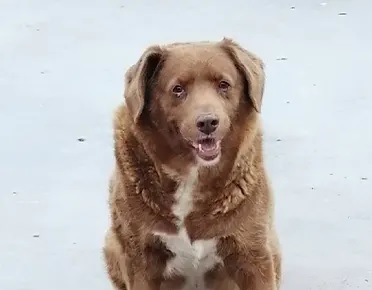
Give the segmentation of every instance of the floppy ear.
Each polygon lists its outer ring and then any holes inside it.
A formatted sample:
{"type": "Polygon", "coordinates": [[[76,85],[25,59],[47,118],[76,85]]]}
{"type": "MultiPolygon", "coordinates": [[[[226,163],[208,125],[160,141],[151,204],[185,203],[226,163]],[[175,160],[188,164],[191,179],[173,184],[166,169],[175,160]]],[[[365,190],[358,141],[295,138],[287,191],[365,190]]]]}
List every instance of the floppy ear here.
{"type": "Polygon", "coordinates": [[[264,65],[261,59],[252,53],[246,50],[230,39],[224,38],[222,41],[222,46],[229,54],[243,75],[247,83],[248,91],[248,96],[251,101],[254,108],[257,112],[261,111],[262,100],[264,91],[265,82],[265,78],[264,65]]]}
{"type": "Polygon", "coordinates": [[[162,49],[158,46],[151,46],[145,51],[137,63],[128,69],[125,75],[125,101],[128,108],[130,114],[135,122],[137,122],[147,103],[149,98],[150,88],[153,78],[159,67],[160,62],[162,61],[163,53],[162,49]]]}

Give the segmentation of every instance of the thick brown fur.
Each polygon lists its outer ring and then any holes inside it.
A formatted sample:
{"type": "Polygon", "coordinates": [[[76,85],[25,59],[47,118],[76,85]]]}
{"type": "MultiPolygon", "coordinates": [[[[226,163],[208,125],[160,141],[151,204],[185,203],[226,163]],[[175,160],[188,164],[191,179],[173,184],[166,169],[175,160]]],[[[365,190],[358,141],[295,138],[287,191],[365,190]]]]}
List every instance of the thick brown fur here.
{"type": "Polygon", "coordinates": [[[273,220],[273,200],[263,161],[262,134],[259,117],[264,89],[264,68],[261,60],[228,38],[218,42],[181,43],[149,47],[138,62],[129,69],[126,75],[125,94],[125,103],[115,112],[114,131],[116,166],[110,183],[110,195],[109,202],[112,224],[107,234],[104,251],[109,277],[117,290],[138,290],[181,289],[184,281],[183,276],[164,277],[165,264],[175,256],[153,232],[163,232],[171,235],[178,232],[177,218],[172,211],[175,191],[192,166],[197,163],[194,153],[182,136],[193,139],[196,135],[192,125],[192,119],[205,102],[210,102],[220,119],[221,135],[221,159],[214,166],[200,166],[198,173],[198,180],[193,190],[193,208],[184,221],[191,242],[199,240],[214,238],[218,240],[217,251],[224,264],[206,273],[205,280],[212,290],[234,289],[247,290],[278,290],[281,277],[281,254],[273,220]],[[174,77],[183,84],[191,81],[189,101],[172,100],[168,85],[174,77]],[[213,82],[221,76],[213,75],[217,71],[225,71],[232,84],[225,96],[220,98],[213,93],[213,82]]]}

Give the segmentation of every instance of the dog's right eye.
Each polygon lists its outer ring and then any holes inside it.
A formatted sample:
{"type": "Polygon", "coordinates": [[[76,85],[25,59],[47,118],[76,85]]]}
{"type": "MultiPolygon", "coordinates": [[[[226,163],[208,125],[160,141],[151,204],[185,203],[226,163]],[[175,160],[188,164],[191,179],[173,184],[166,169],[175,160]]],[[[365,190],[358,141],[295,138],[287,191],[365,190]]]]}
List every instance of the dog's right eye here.
{"type": "Polygon", "coordinates": [[[228,82],[224,81],[220,81],[218,86],[220,90],[224,93],[226,93],[230,87],[230,84],[228,82]]]}
{"type": "Polygon", "coordinates": [[[185,92],[184,88],[180,85],[175,85],[177,86],[174,86],[172,90],[173,94],[174,94],[178,97],[179,97],[185,92]]]}

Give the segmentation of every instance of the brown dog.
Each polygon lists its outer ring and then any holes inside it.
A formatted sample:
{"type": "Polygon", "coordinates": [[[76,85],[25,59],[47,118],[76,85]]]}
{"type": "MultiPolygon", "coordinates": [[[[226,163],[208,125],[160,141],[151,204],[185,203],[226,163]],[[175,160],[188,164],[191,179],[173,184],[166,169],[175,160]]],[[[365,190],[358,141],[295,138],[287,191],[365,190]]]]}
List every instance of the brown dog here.
{"type": "Polygon", "coordinates": [[[279,246],[273,222],[273,201],[263,162],[262,139],[259,116],[264,88],[263,61],[228,38],[218,42],[178,43],[148,48],[137,63],[129,69],[126,75],[125,103],[116,113],[114,134],[116,166],[110,185],[110,204],[112,225],[107,235],[104,253],[109,275],[117,290],[206,289],[275,290],[279,288],[281,272],[281,259],[279,246]]]}

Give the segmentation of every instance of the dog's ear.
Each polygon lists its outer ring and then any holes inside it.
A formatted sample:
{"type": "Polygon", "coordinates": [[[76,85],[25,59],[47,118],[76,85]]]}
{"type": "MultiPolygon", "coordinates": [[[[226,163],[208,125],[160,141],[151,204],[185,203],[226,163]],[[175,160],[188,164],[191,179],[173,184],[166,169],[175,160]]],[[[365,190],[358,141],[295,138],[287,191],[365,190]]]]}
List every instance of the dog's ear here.
{"type": "Polygon", "coordinates": [[[246,50],[236,43],[230,39],[224,38],[221,43],[222,43],[222,47],[226,50],[235,63],[236,65],[243,75],[245,79],[248,91],[247,93],[250,100],[254,108],[257,112],[261,111],[262,100],[264,91],[265,83],[265,78],[264,65],[261,59],[252,53],[246,50]]]}
{"type": "Polygon", "coordinates": [[[152,46],[147,48],[136,64],[130,67],[127,71],[125,75],[125,101],[129,112],[135,122],[137,122],[141,115],[148,101],[150,91],[152,82],[157,71],[159,70],[160,64],[162,62],[164,54],[163,50],[158,46],[152,46]]]}

